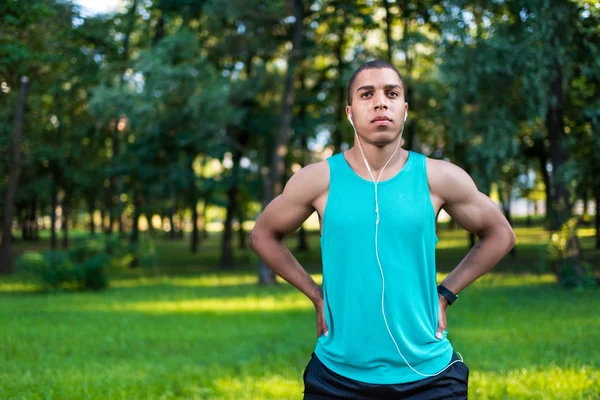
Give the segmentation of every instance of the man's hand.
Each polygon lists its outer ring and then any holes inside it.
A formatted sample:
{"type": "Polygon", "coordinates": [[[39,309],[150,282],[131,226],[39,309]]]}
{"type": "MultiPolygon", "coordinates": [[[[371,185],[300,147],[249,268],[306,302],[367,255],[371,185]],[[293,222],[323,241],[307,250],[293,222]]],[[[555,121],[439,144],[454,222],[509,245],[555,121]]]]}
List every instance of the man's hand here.
{"type": "Polygon", "coordinates": [[[439,311],[438,312],[438,328],[436,334],[436,339],[441,339],[443,335],[443,331],[446,329],[447,321],[446,314],[448,303],[446,298],[440,294],[438,294],[439,311]]]}
{"type": "Polygon", "coordinates": [[[313,206],[314,200],[327,191],[329,183],[329,168],[326,160],[319,163],[307,166],[295,174],[288,182],[282,194],[268,204],[257,221],[249,237],[251,249],[278,275],[301,291],[315,304],[323,300],[322,290],[288,249],[284,241],[285,236],[297,230],[302,224],[315,210],[313,206]]]}
{"type": "Polygon", "coordinates": [[[480,192],[471,177],[463,170],[457,166],[442,160],[427,159],[427,167],[432,201],[436,214],[442,208],[462,227],[479,237],[478,241],[460,263],[440,283],[452,292],[457,294],[495,266],[514,246],[516,242],[514,231],[496,204],[486,195],[480,192]]]}
{"type": "Polygon", "coordinates": [[[324,334],[325,334],[326,337],[328,334],[328,328],[326,322],[326,320],[324,314],[324,305],[323,301],[320,301],[315,303],[316,316],[317,334],[317,338],[324,334]]]}

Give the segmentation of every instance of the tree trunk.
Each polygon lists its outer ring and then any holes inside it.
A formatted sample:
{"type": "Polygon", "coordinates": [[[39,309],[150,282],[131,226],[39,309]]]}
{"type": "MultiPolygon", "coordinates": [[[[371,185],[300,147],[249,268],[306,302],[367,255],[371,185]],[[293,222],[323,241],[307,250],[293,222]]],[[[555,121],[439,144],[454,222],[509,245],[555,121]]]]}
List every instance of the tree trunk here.
{"type": "Polygon", "coordinates": [[[118,224],[118,228],[119,236],[123,238],[125,234],[126,218],[124,211],[123,203],[120,198],[120,195],[122,192],[123,185],[122,182],[119,182],[119,187],[117,199],[117,216],[116,221],[118,224]]]}
{"type": "Polygon", "coordinates": [[[233,185],[227,192],[228,203],[226,210],[226,220],[225,218],[221,247],[221,257],[219,265],[221,269],[226,270],[233,269],[233,248],[232,246],[233,230],[232,224],[236,205],[235,202],[235,198],[237,195],[237,185],[233,185]]]}
{"type": "Polygon", "coordinates": [[[25,75],[21,79],[20,90],[15,112],[13,123],[11,146],[12,160],[10,164],[8,179],[5,190],[4,203],[2,233],[2,238],[0,246],[0,274],[9,274],[13,272],[12,233],[12,224],[14,208],[15,196],[17,190],[21,164],[21,151],[20,147],[28,85],[29,80],[25,75]]]}
{"type": "MultiPolygon", "coordinates": [[[[513,186],[512,182],[506,182],[507,187],[505,194],[503,189],[502,191],[502,186],[498,184],[498,189],[502,211],[509,224],[512,226],[513,225],[512,221],[511,208],[511,189],[513,186]]],[[[511,256],[513,259],[517,257],[516,246],[514,246],[510,251],[511,256]]]]}
{"type": "Polygon", "coordinates": [[[165,23],[164,17],[165,16],[161,15],[158,21],[156,26],[155,33],[152,39],[152,47],[155,47],[158,43],[165,35],[165,31],[164,27],[165,23]]]}
{"type": "MultiPolygon", "coordinates": [[[[503,204],[503,212],[507,220],[512,227],[513,224],[512,219],[511,208],[511,204],[510,199],[507,203],[509,204],[503,204]]],[[[513,246],[510,251],[510,254],[513,259],[517,258],[517,251],[516,246],[513,246]]]]}
{"type": "Polygon", "coordinates": [[[169,238],[169,239],[173,240],[176,238],[175,225],[174,217],[175,213],[175,207],[173,206],[169,208],[169,212],[168,217],[170,225],[169,238]]]}
{"type": "Polygon", "coordinates": [[[233,269],[233,227],[232,225],[234,217],[238,207],[237,202],[239,174],[240,168],[240,163],[243,153],[239,147],[234,150],[233,156],[232,179],[231,186],[227,192],[227,200],[226,215],[223,232],[221,251],[221,259],[219,264],[221,269],[228,270],[233,269]]]}
{"type": "MultiPolygon", "coordinates": [[[[531,214],[529,204],[530,206],[531,202],[528,202],[527,210],[526,223],[526,227],[528,227],[528,228],[532,226],[532,216],[531,214]]],[[[535,208],[535,200],[533,203],[535,208]]]]}
{"type": "Polygon", "coordinates": [[[456,221],[452,218],[451,217],[448,223],[448,229],[449,231],[453,231],[457,230],[457,225],[456,221]]]}
{"type": "Polygon", "coordinates": [[[551,228],[555,219],[552,204],[551,196],[552,187],[549,174],[547,168],[547,164],[548,162],[546,152],[543,150],[539,152],[540,170],[543,180],[545,188],[545,193],[546,219],[549,228],[551,228]]]}
{"type": "Polygon", "coordinates": [[[112,192],[109,185],[109,187],[105,189],[104,208],[103,206],[101,220],[102,218],[102,228],[105,235],[112,235],[111,207],[112,209],[112,192]]]}
{"type": "Polygon", "coordinates": [[[384,10],[385,8],[385,13],[386,31],[387,53],[386,52],[387,57],[386,61],[392,64],[393,54],[393,41],[391,32],[392,20],[392,16],[390,12],[390,9],[388,0],[383,0],[384,10]]]}
{"type": "Polygon", "coordinates": [[[546,118],[546,126],[548,133],[550,156],[552,167],[551,192],[550,190],[551,206],[553,211],[554,217],[550,224],[553,231],[559,229],[562,225],[569,217],[570,206],[569,201],[569,195],[567,184],[561,174],[561,170],[567,161],[568,155],[564,148],[566,139],[564,131],[563,108],[562,67],[559,61],[555,59],[555,76],[551,84],[551,96],[555,101],[550,102],[548,108],[546,118]]]}
{"type": "MultiPolygon", "coordinates": [[[[347,92],[346,83],[343,76],[345,68],[345,65],[343,57],[343,50],[345,43],[345,34],[347,23],[347,14],[345,9],[342,6],[338,11],[342,13],[343,21],[338,32],[339,39],[335,49],[335,54],[338,64],[337,68],[338,74],[337,81],[336,118],[332,141],[334,148],[334,153],[340,152],[343,141],[343,134],[342,127],[346,118],[345,107],[347,103],[347,92]]],[[[304,77],[300,80],[303,81],[304,77]]]]}
{"type": "Polygon", "coordinates": [[[239,249],[246,249],[247,247],[247,241],[245,229],[244,230],[243,224],[245,219],[244,206],[243,204],[238,204],[238,208],[237,217],[239,222],[238,231],[237,229],[238,237],[238,245],[239,249]]]}
{"type": "Polygon", "coordinates": [[[32,225],[32,240],[36,241],[39,240],[39,230],[37,212],[37,199],[34,197],[31,201],[31,205],[32,225]]]}
{"type": "MultiPolygon", "coordinates": [[[[285,82],[283,97],[283,108],[280,120],[280,125],[278,133],[275,139],[275,145],[271,157],[270,170],[269,175],[265,174],[265,191],[264,206],[271,202],[282,190],[282,180],[284,165],[284,160],[287,153],[287,148],[291,135],[291,129],[292,109],[294,102],[294,87],[296,67],[302,55],[301,45],[303,33],[303,0],[291,0],[293,4],[294,15],[295,19],[293,31],[292,44],[292,48],[288,58],[288,65],[285,82]]],[[[262,261],[259,267],[259,282],[263,285],[276,284],[276,274],[262,261]]]]}
{"type": "Polygon", "coordinates": [[[197,204],[192,204],[192,231],[190,241],[190,248],[192,253],[198,253],[199,241],[198,218],[197,204]]]}
{"type": "MultiPolygon", "coordinates": [[[[552,175],[551,205],[554,217],[551,222],[551,231],[558,231],[571,216],[571,205],[569,201],[569,190],[561,170],[568,160],[568,154],[565,149],[567,139],[564,129],[563,109],[564,99],[562,84],[562,66],[557,55],[554,61],[554,75],[550,87],[550,97],[553,101],[549,101],[546,117],[546,127],[548,134],[552,175]]],[[[566,258],[572,258],[574,265],[574,271],[581,279],[585,274],[581,266],[580,245],[577,235],[577,230],[575,229],[572,236],[568,238],[568,254],[566,258]]],[[[552,46],[557,53],[557,31],[550,38],[552,46]]]]}
{"type": "Polygon", "coordinates": [[[177,237],[178,239],[182,239],[184,236],[184,213],[182,210],[178,210],[180,211],[177,214],[178,226],[177,237]]]}
{"type": "Polygon", "coordinates": [[[596,239],[596,243],[595,247],[596,249],[600,249],[600,193],[597,193],[595,197],[595,203],[596,208],[595,221],[596,239]]]}
{"type": "MultiPolygon", "coordinates": [[[[307,154],[308,150],[307,135],[306,129],[303,129],[300,133],[301,155],[301,166],[304,167],[309,163],[309,159],[307,154]]],[[[301,225],[298,236],[298,242],[296,250],[298,251],[305,252],[309,250],[306,231],[303,224],[301,225]]],[[[298,119],[303,126],[306,126],[306,120],[308,113],[306,108],[306,104],[303,102],[300,107],[298,119]]],[[[300,75],[300,87],[304,93],[306,89],[305,82],[305,70],[303,69],[300,75]]]]}
{"type": "Polygon", "coordinates": [[[56,165],[54,166],[52,175],[53,175],[52,187],[51,192],[51,224],[50,228],[51,232],[51,239],[50,246],[53,251],[56,250],[57,246],[56,222],[57,218],[56,211],[58,204],[58,184],[59,176],[56,165]]]}
{"type": "Polygon", "coordinates": [[[476,235],[470,232],[469,231],[470,248],[474,247],[476,243],[476,235]]]}
{"type": "MultiPolygon", "coordinates": [[[[402,43],[406,61],[404,85],[405,85],[405,100],[410,106],[412,111],[414,112],[416,104],[413,100],[413,86],[410,81],[412,74],[413,62],[410,51],[409,32],[410,20],[408,10],[407,2],[403,1],[403,34],[402,43]]],[[[408,119],[405,123],[403,137],[405,144],[405,148],[410,150],[417,151],[417,142],[415,132],[415,124],[412,119],[408,119]]]]}
{"type": "Polygon", "coordinates": [[[62,245],[63,249],[67,249],[69,245],[68,226],[68,218],[69,208],[68,204],[69,198],[67,193],[65,191],[65,196],[62,203],[62,223],[61,227],[63,235],[62,241],[62,245]]]}
{"type": "Polygon", "coordinates": [[[306,230],[302,224],[298,232],[298,244],[296,250],[297,251],[301,252],[305,252],[309,250],[306,230]]]}
{"type": "Polygon", "coordinates": [[[142,212],[142,198],[139,187],[136,187],[133,192],[134,200],[133,204],[134,208],[132,226],[130,237],[130,244],[134,250],[134,255],[133,259],[130,264],[130,268],[135,268],[139,267],[138,249],[137,249],[139,241],[139,222],[142,212]]]}
{"type": "Polygon", "coordinates": [[[95,226],[94,219],[95,203],[93,198],[88,198],[88,212],[90,216],[89,228],[90,234],[90,235],[94,236],[95,234],[95,226]]]}
{"type": "Polygon", "coordinates": [[[132,228],[130,238],[130,243],[135,244],[139,241],[139,221],[141,216],[140,207],[136,204],[134,207],[134,212],[132,224],[132,228]]]}
{"type": "Polygon", "coordinates": [[[207,209],[209,205],[209,202],[207,196],[204,201],[203,209],[202,214],[201,220],[202,222],[201,236],[202,240],[204,240],[208,239],[209,235],[207,229],[207,209]]]}
{"type": "Polygon", "coordinates": [[[589,192],[588,190],[584,190],[582,195],[583,209],[581,221],[585,226],[589,226],[589,225],[591,221],[588,219],[589,215],[589,192]]]}
{"type": "Polygon", "coordinates": [[[198,249],[199,242],[198,227],[198,197],[196,183],[196,176],[193,167],[193,160],[189,163],[190,185],[189,191],[190,201],[190,205],[192,209],[192,231],[190,241],[190,249],[192,253],[197,253],[198,249]]]}
{"type": "MultiPolygon", "coordinates": [[[[117,222],[120,237],[124,235],[123,206],[120,196],[122,191],[122,179],[115,175],[110,177],[110,184],[108,189],[110,201],[110,215],[111,233],[112,231],[112,223],[117,222]]],[[[130,38],[134,28],[136,15],[136,11],[139,0],[133,0],[132,4],[128,11],[126,29],[123,37],[122,48],[122,56],[120,62],[122,63],[120,72],[121,76],[119,80],[119,90],[124,86],[124,74],[126,70],[129,57],[130,38]]],[[[111,139],[112,151],[112,156],[111,163],[114,168],[116,166],[120,152],[120,146],[119,123],[122,113],[118,111],[116,115],[111,139]]]]}
{"type": "Polygon", "coordinates": [[[17,215],[22,216],[22,220],[20,223],[22,234],[22,241],[30,241],[32,236],[31,225],[31,218],[29,204],[24,207],[24,211],[17,211],[17,215]]]}
{"type": "Polygon", "coordinates": [[[37,229],[36,200],[32,199],[27,206],[28,210],[27,214],[28,218],[28,232],[27,236],[29,241],[33,241],[36,239],[37,229]]]}

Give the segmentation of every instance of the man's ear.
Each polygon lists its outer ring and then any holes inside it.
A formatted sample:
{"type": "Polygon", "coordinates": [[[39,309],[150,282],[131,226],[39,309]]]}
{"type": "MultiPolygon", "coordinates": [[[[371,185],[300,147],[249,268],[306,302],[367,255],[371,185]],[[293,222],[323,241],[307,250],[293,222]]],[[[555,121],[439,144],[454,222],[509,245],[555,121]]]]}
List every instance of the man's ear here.
{"type": "Polygon", "coordinates": [[[350,105],[347,105],[345,110],[347,115],[348,120],[352,123],[352,109],[350,105]]]}

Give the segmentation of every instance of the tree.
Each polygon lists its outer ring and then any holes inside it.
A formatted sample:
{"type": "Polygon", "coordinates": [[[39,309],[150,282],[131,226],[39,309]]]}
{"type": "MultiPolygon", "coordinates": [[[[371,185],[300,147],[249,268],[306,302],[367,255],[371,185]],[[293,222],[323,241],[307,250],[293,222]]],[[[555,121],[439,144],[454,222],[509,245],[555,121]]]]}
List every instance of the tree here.
{"type": "Polygon", "coordinates": [[[5,190],[3,219],[2,238],[0,249],[0,274],[8,274],[12,272],[13,259],[11,246],[12,234],[12,226],[15,194],[17,189],[21,164],[21,152],[20,148],[27,91],[29,80],[25,75],[21,79],[20,92],[16,108],[13,126],[12,143],[12,151],[13,158],[11,161],[8,183],[5,190]]]}
{"type": "MultiPolygon", "coordinates": [[[[304,20],[303,0],[291,0],[293,10],[294,24],[291,40],[292,46],[287,59],[287,67],[285,83],[282,99],[282,109],[278,133],[275,139],[275,144],[272,152],[269,172],[264,177],[265,192],[264,197],[264,207],[282,192],[283,186],[282,178],[284,171],[284,158],[287,152],[287,146],[291,137],[291,127],[292,109],[294,102],[294,88],[296,69],[298,64],[302,58],[302,36],[304,20]]],[[[272,284],[276,282],[275,277],[275,273],[262,261],[259,267],[259,282],[262,284],[272,284]]]]}

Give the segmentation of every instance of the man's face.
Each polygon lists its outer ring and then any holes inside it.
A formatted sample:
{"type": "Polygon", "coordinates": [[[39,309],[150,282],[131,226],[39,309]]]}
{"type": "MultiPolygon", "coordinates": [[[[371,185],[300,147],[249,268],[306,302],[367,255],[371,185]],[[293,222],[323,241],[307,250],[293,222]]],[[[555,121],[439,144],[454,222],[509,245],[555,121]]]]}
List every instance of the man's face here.
{"type": "Polygon", "coordinates": [[[370,143],[377,145],[384,145],[391,142],[399,135],[403,125],[405,113],[409,105],[405,102],[402,83],[396,72],[388,68],[381,69],[367,69],[360,72],[351,88],[352,94],[352,105],[346,108],[347,114],[351,114],[356,129],[360,136],[370,143]]]}

